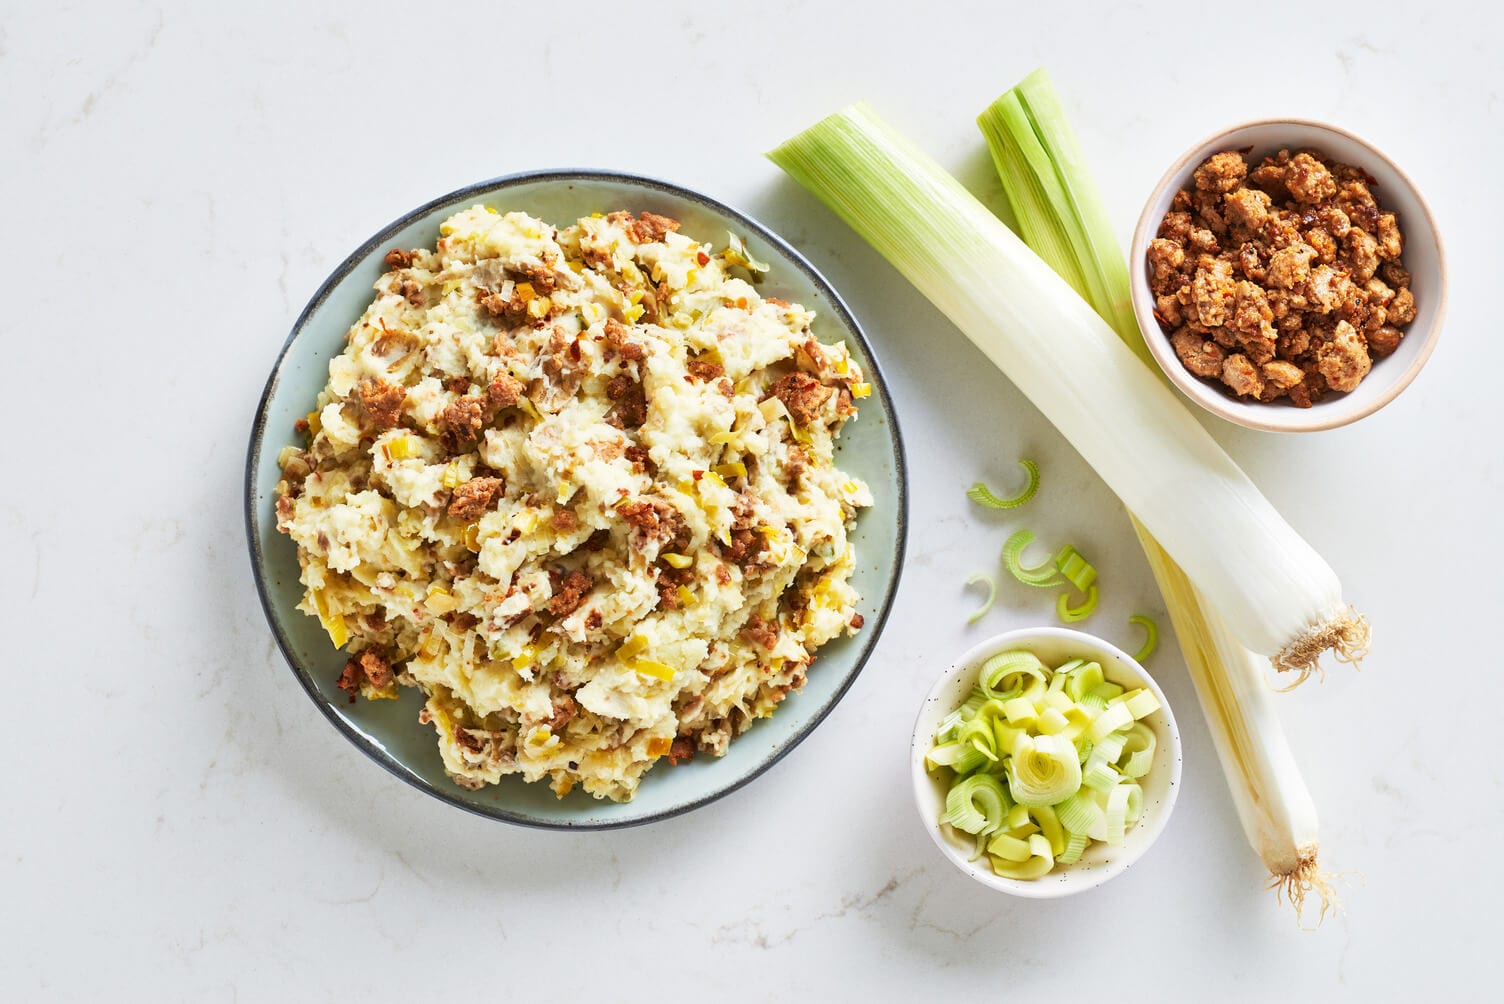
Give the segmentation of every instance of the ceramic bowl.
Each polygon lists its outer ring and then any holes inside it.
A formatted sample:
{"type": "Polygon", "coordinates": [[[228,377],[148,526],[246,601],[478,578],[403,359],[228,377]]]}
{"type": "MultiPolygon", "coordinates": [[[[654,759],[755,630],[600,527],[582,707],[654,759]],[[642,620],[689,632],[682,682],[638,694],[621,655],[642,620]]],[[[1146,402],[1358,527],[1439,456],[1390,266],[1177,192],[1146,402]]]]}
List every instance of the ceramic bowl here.
{"type": "Polygon", "coordinates": [[[882,373],[854,317],[835,291],[800,254],[758,222],[703,195],[663,182],[616,173],[559,171],[511,176],[475,184],[406,213],[354,251],[322,285],[297,321],[272,370],[255,417],[245,483],[247,532],[254,572],[266,616],[294,677],[328,720],[363,752],[398,777],[451,804],[494,818],[537,827],[584,829],[618,827],[662,819],[703,805],[752,780],[790,751],[826,717],[855,679],[882,631],[902,566],[906,526],[905,467],[897,422],[882,373]],[[844,339],[876,388],[838,440],[837,463],[870,484],[877,503],[859,517],[852,537],[858,561],[853,579],[866,625],[859,634],[824,646],[802,692],[789,697],[772,717],[754,723],[721,758],[700,757],[680,766],[661,765],[647,773],[633,802],[595,800],[579,790],[558,800],[545,784],[526,784],[516,777],[475,792],[456,786],[444,772],[432,729],[417,722],[421,702],[417,691],[405,687],[399,700],[349,704],[335,683],[346,656],[333,648],[316,620],[294,609],[302,594],[295,545],[275,529],[274,497],[280,475],[276,454],[295,439],[294,422],[307,411],[327,380],[329,361],[343,349],[344,334],[369,304],[388,249],[435,245],[441,219],[477,202],[561,222],[625,207],[680,219],[684,233],[721,243],[729,230],[747,239],[750,252],[772,266],[760,291],[816,310],[814,334],[824,342],[844,339]]]}
{"type": "Polygon", "coordinates": [[[1410,178],[1372,144],[1342,129],[1313,121],[1279,119],[1253,122],[1220,132],[1193,146],[1166,171],[1144,206],[1130,248],[1131,293],[1135,314],[1152,353],[1172,383],[1201,407],[1227,420],[1249,428],[1277,432],[1308,432],[1343,426],[1371,414],[1394,399],[1414,379],[1431,354],[1440,335],[1446,304],[1446,263],[1441,239],[1427,204],[1410,178]],[[1194,170],[1211,154],[1226,150],[1244,151],[1251,164],[1283,149],[1313,148],[1334,159],[1365,169],[1377,182],[1373,191],[1383,210],[1395,212],[1404,235],[1403,264],[1411,272],[1418,313],[1393,355],[1375,361],[1372,369],[1356,389],[1346,394],[1332,393],[1306,410],[1283,399],[1268,403],[1236,399],[1217,384],[1198,377],[1186,370],[1154,317],[1155,299],[1150,289],[1146,251],[1177,191],[1191,186],[1194,170]]]}
{"type": "Polygon", "coordinates": [[[1172,710],[1162,690],[1142,666],[1115,646],[1080,631],[1054,627],[1013,630],[982,642],[961,656],[935,683],[922,704],[914,728],[911,750],[911,774],[915,801],[921,821],[943,855],[961,871],[988,888],[1026,898],[1059,898],[1092,889],[1127,870],[1146,853],[1165,827],[1175,804],[1181,773],[1181,740],[1172,710]],[[948,769],[928,770],[925,761],[941,719],[963,703],[977,683],[980,667],[990,656],[1016,648],[1031,651],[1050,667],[1078,657],[1098,661],[1107,680],[1129,689],[1146,687],[1160,700],[1160,709],[1142,720],[1157,736],[1152,769],[1140,780],[1143,790],[1143,813],[1139,822],[1129,829],[1121,846],[1092,843],[1076,864],[1058,867],[1037,880],[1022,880],[996,875],[985,857],[972,862],[976,839],[940,822],[951,775],[948,769]]]}

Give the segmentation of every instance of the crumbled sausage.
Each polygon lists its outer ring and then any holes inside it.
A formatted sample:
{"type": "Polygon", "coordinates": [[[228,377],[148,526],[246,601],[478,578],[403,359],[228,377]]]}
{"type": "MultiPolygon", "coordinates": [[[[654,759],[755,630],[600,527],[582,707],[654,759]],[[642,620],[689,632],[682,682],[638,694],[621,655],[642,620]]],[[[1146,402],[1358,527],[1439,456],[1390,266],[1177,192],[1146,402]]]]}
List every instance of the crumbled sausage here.
{"type": "Polygon", "coordinates": [[[617,505],[616,511],[633,529],[647,539],[657,541],[664,549],[671,550],[687,543],[690,532],[682,514],[669,502],[660,498],[641,498],[617,505]]]}
{"type": "Polygon", "coordinates": [[[501,374],[487,386],[484,397],[484,409],[488,417],[493,417],[497,412],[516,405],[521,399],[523,388],[521,382],[509,375],[501,374]]]}
{"type": "Polygon", "coordinates": [[[731,544],[724,549],[724,557],[733,563],[740,565],[747,563],[755,558],[763,547],[763,538],[751,527],[739,527],[730,530],[731,544]]]}
{"type": "Polygon", "coordinates": [[[1377,243],[1379,256],[1387,262],[1394,262],[1400,257],[1403,247],[1403,238],[1394,213],[1383,213],[1378,218],[1377,243]]]}
{"type": "Polygon", "coordinates": [[[1381,273],[1388,284],[1396,289],[1407,288],[1411,285],[1411,273],[1396,261],[1390,261],[1381,266],[1381,273]]]}
{"type": "Polygon", "coordinates": [[[553,529],[561,533],[571,533],[579,528],[579,519],[573,511],[568,509],[557,509],[551,515],[550,522],[553,529]]]}
{"type": "Polygon", "coordinates": [[[1351,222],[1345,213],[1339,208],[1333,205],[1327,204],[1318,209],[1314,215],[1324,228],[1336,239],[1343,239],[1351,228],[1351,222]]]}
{"type": "Polygon", "coordinates": [[[504,482],[502,478],[488,477],[478,477],[455,488],[447,512],[450,517],[463,522],[469,522],[475,520],[487,510],[498,494],[504,490],[504,482]]]}
{"type": "Polygon", "coordinates": [[[1236,353],[1227,357],[1224,362],[1221,376],[1224,383],[1239,397],[1249,396],[1256,397],[1264,390],[1264,379],[1260,370],[1244,354],[1236,353]]]}
{"type": "Polygon", "coordinates": [[[629,329],[614,318],[608,318],[605,323],[604,330],[606,345],[604,357],[609,360],[619,354],[623,360],[632,361],[643,359],[645,352],[644,345],[629,340],[629,329]]]}
{"type": "Polygon", "coordinates": [[[1337,207],[1345,213],[1353,225],[1371,231],[1377,231],[1379,218],[1378,207],[1367,184],[1359,180],[1343,182],[1335,197],[1337,207]]]}
{"type": "Polygon", "coordinates": [[[482,307],[493,317],[501,317],[515,323],[526,317],[528,300],[514,288],[510,298],[503,298],[500,293],[481,291],[479,301],[482,307]]]}
{"type": "Polygon", "coordinates": [[[1188,252],[1197,256],[1206,255],[1216,255],[1221,249],[1215,233],[1207,228],[1199,228],[1191,231],[1187,243],[1188,252]]]}
{"type": "Polygon", "coordinates": [[[526,263],[522,264],[521,269],[536,292],[546,295],[551,294],[556,289],[557,281],[553,254],[545,253],[538,264],[526,263]]]}
{"type": "Polygon", "coordinates": [[[1263,363],[1260,369],[1265,385],[1259,396],[1259,400],[1266,402],[1275,400],[1286,395],[1291,388],[1301,383],[1304,378],[1304,371],[1297,365],[1281,360],[1274,360],[1263,363]]]}
{"type": "Polygon", "coordinates": [[[638,428],[646,421],[648,408],[645,391],[641,383],[624,374],[619,374],[609,381],[606,390],[608,399],[614,402],[606,417],[607,423],[619,429],[638,428]]]}
{"type": "Polygon", "coordinates": [[[1226,221],[1222,214],[1222,195],[1217,192],[1196,190],[1191,193],[1190,200],[1200,226],[1211,231],[1214,236],[1224,235],[1228,229],[1226,221]]]}
{"type": "Polygon", "coordinates": [[[1340,321],[1337,326],[1333,337],[1318,348],[1317,357],[1319,371],[1331,389],[1341,392],[1354,390],[1371,369],[1371,362],[1364,339],[1347,321],[1340,321]]]}
{"type": "Polygon", "coordinates": [[[1263,289],[1254,283],[1246,280],[1239,280],[1235,287],[1235,299],[1231,325],[1237,333],[1239,342],[1254,361],[1262,363],[1274,355],[1276,332],[1272,324],[1273,314],[1263,289]]]}
{"type": "Polygon", "coordinates": [[[1360,281],[1365,281],[1377,271],[1380,262],[1377,240],[1362,228],[1355,227],[1350,229],[1343,242],[1354,277],[1360,281]]]}
{"type": "Polygon", "coordinates": [[[780,625],[776,618],[768,620],[756,613],[749,616],[742,632],[756,644],[767,650],[771,650],[777,642],[780,634],[780,625]]]}
{"type": "Polygon", "coordinates": [[[416,255],[412,252],[396,248],[389,250],[384,259],[385,263],[391,268],[396,269],[410,268],[416,255]]]}
{"type": "Polygon", "coordinates": [[[1263,283],[1267,277],[1267,271],[1257,245],[1251,242],[1244,242],[1238,250],[1235,268],[1241,272],[1244,277],[1254,282],[1263,283]]]}
{"type": "Polygon", "coordinates": [[[1151,289],[1158,295],[1173,293],[1182,285],[1182,275],[1186,260],[1184,248],[1178,241],[1164,238],[1157,238],[1150,242],[1147,251],[1147,258],[1151,271],[1151,289]]]}
{"type": "Polygon", "coordinates": [[[1155,315],[1160,324],[1168,328],[1177,328],[1183,323],[1183,312],[1177,296],[1167,294],[1156,298],[1155,315]]]}
{"type": "Polygon", "coordinates": [[[361,652],[358,658],[363,673],[368,682],[375,688],[384,688],[391,684],[394,678],[391,666],[388,660],[376,651],[368,649],[361,652]]]}
{"type": "Polygon", "coordinates": [[[686,762],[692,759],[696,750],[694,738],[687,736],[678,736],[673,741],[667,754],[667,758],[671,765],[676,765],[681,762],[686,762]]]}
{"type": "Polygon", "coordinates": [[[1221,376],[1224,358],[1223,350],[1214,342],[1187,328],[1181,328],[1173,334],[1171,341],[1177,355],[1189,370],[1199,376],[1216,378],[1221,376]]]}
{"type": "Polygon", "coordinates": [[[374,427],[379,430],[387,430],[395,427],[400,421],[402,407],[406,399],[407,391],[405,387],[379,380],[374,380],[362,384],[359,389],[359,396],[362,408],[374,427]]]}
{"type": "Polygon", "coordinates": [[[1270,195],[1272,199],[1282,200],[1291,194],[1285,184],[1285,164],[1267,160],[1248,172],[1248,182],[1270,195]]]}
{"type": "Polygon", "coordinates": [[[1417,315],[1417,306],[1415,298],[1410,288],[1406,286],[1398,289],[1388,308],[1387,318],[1390,323],[1397,324],[1408,324],[1413,321],[1417,315]]]}
{"type": "Polygon", "coordinates": [[[1256,189],[1238,188],[1224,195],[1225,216],[1229,221],[1252,230],[1260,229],[1268,215],[1271,199],[1267,194],[1256,189]]]}
{"type": "Polygon", "coordinates": [[[350,703],[354,703],[360,692],[362,675],[359,664],[356,659],[352,658],[347,661],[337,679],[337,687],[342,691],[348,694],[350,703]]]}
{"type": "Polygon", "coordinates": [[[686,369],[691,376],[701,381],[708,382],[718,379],[726,373],[723,365],[709,360],[691,359],[686,364],[686,369]]]}
{"type": "Polygon", "coordinates": [[[1225,259],[1203,256],[1198,262],[1196,272],[1192,282],[1192,301],[1195,319],[1206,328],[1218,327],[1226,322],[1232,309],[1235,290],[1232,264],[1225,259]]]}
{"type": "Polygon", "coordinates": [[[854,613],[849,622],[849,627],[853,630],[859,630],[865,625],[865,619],[861,613],[854,613]]]}
{"type": "Polygon", "coordinates": [[[571,570],[566,574],[548,602],[549,613],[556,617],[565,617],[580,606],[585,594],[593,587],[593,579],[587,574],[578,570],[571,570]]]}
{"type": "Polygon", "coordinates": [[[1320,314],[1326,314],[1336,309],[1346,299],[1346,288],[1349,284],[1345,275],[1334,270],[1328,265],[1319,265],[1310,272],[1305,288],[1305,295],[1309,308],[1320,314]]]}
{"type": "Polygon", "coordinates": [[[1325,264],[1331,264],[1337,260],[1338,246],[1336,241],[1330,232],[1323,227],[1317,226],[1306,230],[1303,235],[1305,243],[1314,249],[1316,253],[1316,260],[1325,264]]]}
{"type": "Polygon", "coordinates": [[[763,400],[776,396],[784,404],[795,423],[802,426],[816,421],[819,417],[823,406],[833,393],[831,388],[822,384],[814,378],[802,372],[792,372],[781,378],[770,386],[763,396],[763,400]]]}
{"type": "Polygon", "coordinates": [[[669,232],[678,231],[680,224],[676,220],[649,212],[645,212],[635,221],[627,224],[625,228],[628,235],[634,242],[641,244],[662,242],[669,232]]]}
{"type": "Polygon", "coordinates": [[[1268,281],[1272,286],[1289,289],[1302,285],[1309,277],[1311,260],[1316,254],[1315,249],[1302,242],[1289,247],[1284,247],[1274,251],[1269,260],[1268,271],[1268,281]]]}
{"type": "Polygon", "coordinates": [[[1299,367],[1287,361],[1277,360],[1263,363],[1261,367],[1261,373],[1267,384],[1285,390],[1302,381],[1304,377],[1304,371],[1299,367]]]}
{"type": "Polygon", "coordinates": [[[1174,211],[1166,214],[1158,231],[1158,236],[1183,245],[1188,238],[1191,230],[1191,213],[1183,211],[1174,211]]]}
{"type": "Polygon", "coordinates": [[[1399,328],[1393,325],[1385,324],[1373,331],[1366,333],[1365,337],[1371,354],[1381,358],[1392,354],[1399,346],[1403,333],[1399,328]]]}
{"type": "Polygon", "coordinates": [[[1292,157],[1284,175],[1284,182],[1293,197],[1300,203],[1317,203],[1330,198],[1337,193],[1336,182],[1327,166],[1307,152],[1299,152],[1292,157]]]}
{"type": "Polygon", "coordinates": [[[1195,187],[1201,191],[1227,193],[1238,187],[1243,181],[1247,172],[1247,164],[1237,152],[1227,151],[1213,155],[1195,170],[1193,177],[1195,187]]]}
{"type": "Polygon", "coordinates": [[[1265,242],[1271,251],[1304,243],[1304,236],[1301,226],[1301,218],[1299,214],[1281,208],[1270,212],[1267,216],[1258,236],[1265,242]]]}
{"type": "Polygon", "coordinates": [[[686,586],[694,580],[694,568],[678,569],[670,567],[660,567],[658,580],[655,585],[660,597],[660,608],[667,610],[679,609],[682,605],[679,591],[681,586],[686,586]]]}
{"type": "Polygon", "coordinates": [[[551,704],[552,716],[544,725],[553,733],[559,733],[576,716],[578,706],[573,696],[569,694],[561,694],[554,697],[551,704]]]}
{"type": "Polygon", "coordinates": [[[359,694],[363,683],[378,689],[387,688],[394,681],[394,674],[390,663],[386,657],[374,649],[366,649],[346,662],[337,680],[337,687],[348,694],[352,703],[359,694]]]}
{"type": "Polygon", "coordinates": [[[1370,302],[1379,306],[1386,307],[1392,302],[1396,294],[1394,290],[1380,278],[1375,277],[1370,279],[1365,285],[1365,289],[1369,295],[1370,302]]]}
{"type": "Polygon", "coordinates": [[[485,424],[485,411],[483,398],[465,396],[457,399],[442,410],[436,420],[441,442],[450,453],[463,453],[476,443],[485,424]]]}

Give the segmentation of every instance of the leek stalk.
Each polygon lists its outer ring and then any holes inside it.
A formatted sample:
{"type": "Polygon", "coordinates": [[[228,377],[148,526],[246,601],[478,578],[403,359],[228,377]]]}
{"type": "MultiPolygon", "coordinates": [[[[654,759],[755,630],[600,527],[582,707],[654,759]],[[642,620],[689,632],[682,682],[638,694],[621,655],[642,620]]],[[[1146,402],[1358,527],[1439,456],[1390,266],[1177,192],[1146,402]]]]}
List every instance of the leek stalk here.
{"type": "MultiPolygon", "coordinates": [[[[1242,646],[1183,572],[1136,519],[1133,524],[1169,612],[1245,834],[1271,874],[1270,884],[1280,896],[1288,896],[1299,914],[1308,893],[1320,897],[1322,917],[1335,902],[1333,890],[1318,864],[1318,823],[1315,807],[1284,735],[1258,656],[1242,646]]],[[[1122,306],[1129,301],[1127,264],[1112,232],[1107,212],[1048,77],[1039,69],[978,117],[1026,242],[1087,298],[1140,358],[1149,359],[1138,324],[1122,306]],[[1053,197],[1035,196],[1054,180],[1053,197]],[[1048,235],[1066,230],[1073,236],[1057,241],[1048,235]]],[[[1133,776],[1153,758],[1153,733],[1135,728],[1118,753],[1127,759],[1125,774],[1133,776]]],[[[1129,619],[1145,627],[1149,636],[1137,659],[1146,659],[1158,639],[1152,620],[1137,616],[1129,619]]],[[[1088,760],[1084,784],[1091,788],[1108,780],[1098,761],[1088,760]]]]}
{"type": "Polygon", "coordinates": [[[770,152],[771,159],[833,209],[955,323],[1046,415],[1213,600],[1242,640],[1282,668],[1308,671],[1327,648],[1348,659],[1359,656],[1367,641],[1367,625],[1343,602],[1340,584],[1329,566],[1284,520],[1166,385],[1147,369],[1071,286],[935,162],[904,139],[865,105],[858,104],[821,121],[770,152]],[[1218,534],[1209,539],[1204,514],[1217,513],[1218,534]]]}

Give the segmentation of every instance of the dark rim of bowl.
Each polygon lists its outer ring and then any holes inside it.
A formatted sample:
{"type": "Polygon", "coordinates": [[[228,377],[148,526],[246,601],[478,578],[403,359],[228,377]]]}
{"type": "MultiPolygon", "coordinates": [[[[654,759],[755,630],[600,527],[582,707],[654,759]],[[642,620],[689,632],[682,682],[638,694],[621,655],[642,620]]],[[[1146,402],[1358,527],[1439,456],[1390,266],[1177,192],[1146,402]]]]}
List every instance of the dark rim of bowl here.
{"type": "Polygon", "coordinates": [[[906,458],[897,415],[875,351],[845,301],[805,257],[759,221],[710,197],[662,180],[620,172],[579,169],[558,169],[510,174],[469,185],[427,202],[387,225],[348,256],[321,285],[300,314],[282,346],[259,401],[248,447],[245,480],[245,515],[247,539],[256,586],[263,611],[282,656],[310,699],[345,738],[388,772],[417,789],[447,803],[483,817],[539,829],[587,831],[629,828],[678,816],[729,795],[765,773],[804,740],[827,717],[855,682],[874,650],[889,617],[898,587],[906,551],[908,522],[908,491],[906,458]],[[300,665],[275,616],[264,572],[261,539],[257,522],[255,478],[266,429],[268,407],[278,383],[287,354],[311,316],[355,268],[402,229],[436,209],[487,193],[538,181],[608,181],[652,189],[699,204],[733,220],[782,253],[804,273],[865,351],[886,415],[898,483],[896,555],[886,583],[886,594],[875,622],[864,635],[852,670],[826,703],[816,710],[806,725],[749,772],[699,798],[656,813],[630,819],[580,822],[546,820],[475,802],[440,788],[408,771],[391,755],[372,746],[365,736],[342,719],[317,688],[309,672],[300,665]]]}

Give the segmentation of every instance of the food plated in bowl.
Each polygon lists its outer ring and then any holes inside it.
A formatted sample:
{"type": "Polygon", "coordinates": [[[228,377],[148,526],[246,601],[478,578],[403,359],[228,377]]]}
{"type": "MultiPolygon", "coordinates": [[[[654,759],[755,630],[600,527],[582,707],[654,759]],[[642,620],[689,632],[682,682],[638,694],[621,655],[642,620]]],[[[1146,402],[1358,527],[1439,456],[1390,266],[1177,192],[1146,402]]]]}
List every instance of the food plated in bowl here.
{"type": "Polygon", "coordinates": [[[536,825],[601,826],[643,821],[699,804],[757,774],[822,718],[860,667],[885,615],[902,549],[902,456],[881,377],[846,308],[802,259],[754,222],[700,196],[641,178],[563,172],[500,180],[447,196],[394,225],[353,256],[308,309],[271,380],[253,447],[247,513],[267,610],[290,662],[329,716],[387,767],[468,808],[536,825]],[[298,418],[308,424],[309,441],[289,432],[298,418]]]}
{"type": "Polygon", "coordinates": [[[1141,215],[1130,252],[1133,306],[1149,347],[1170,380],[1201,406],[1238,424],[1273,431],[1309,431],[1347,424],[1383,406],[1409,384],[1434,349],[1445,307],[1445,257],[1429,210],[1409,179],[1378,150],[1349,133],[1319,123],[1278,120],[1245,125],[1213,136],[1179,158],[1156,187],[1141,215]]]}
{"type": "Polygon", "coordinates": [[[1145,852],[1161,832],[1175,803],[1180,773],[1180,740],[1175,721],[1161,690],[1145,670],[1123,651],[1090,635],[1061,627],[1016,630],[984,641],[961,657],[931,688],[916,720],[911,749],[911,776],[920,818],[943,854],[962,871],[990,888],[1029,898],[1053,898],[1091,889],[1125,870],[1145,852]]]}

